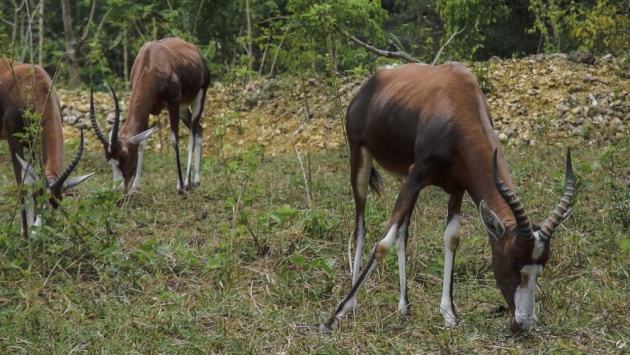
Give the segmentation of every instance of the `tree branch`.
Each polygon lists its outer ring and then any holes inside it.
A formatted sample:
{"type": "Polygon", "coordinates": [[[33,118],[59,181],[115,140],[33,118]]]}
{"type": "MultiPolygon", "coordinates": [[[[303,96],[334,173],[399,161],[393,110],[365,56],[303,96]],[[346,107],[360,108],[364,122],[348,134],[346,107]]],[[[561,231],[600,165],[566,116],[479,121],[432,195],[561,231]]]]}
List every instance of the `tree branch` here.
{"type": "Polygon", "coordinates": [[[467,26],[467,25],[460,30],[452,34],[448,40],[445,43],[439,50],[431,64],[431,65],[435,65],[435,64],[445,48],[451,42],[454,37],[460,34],[464,31],[467,26]]]}
{"type": "Polygon", "coordinates": [[[89,17],[85,23],[84,22],[85,30],[82,36],[77,40],[76,45],[77,48],[80,48],[82,44],[87,38],[89,34],[89,28],[94,16],[97,0],[92,0],[91,8],[89,17]]]}
{"type": "MultiPolygon", "coordinates": [[[[337,26],[336,29],[346,37],[365,49],[383,57],[399,59],[408,63],[424,63],[416,58],[411,56],[404,52],[399,50],[397,46],[394,43],[394,47],[398,50],[395,52],[381,50],[366,43],[365,43],[353,36],[344,29],[337,26]]],[[[393,42],[389,43],[393,45],[393,42]]]]}

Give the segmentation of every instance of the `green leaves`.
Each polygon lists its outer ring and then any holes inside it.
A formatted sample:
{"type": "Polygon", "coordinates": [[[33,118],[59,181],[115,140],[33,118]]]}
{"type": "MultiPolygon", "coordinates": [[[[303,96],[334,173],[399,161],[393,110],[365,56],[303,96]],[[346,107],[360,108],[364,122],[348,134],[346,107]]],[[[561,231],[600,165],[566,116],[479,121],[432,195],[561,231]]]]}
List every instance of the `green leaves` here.
{"type": "Polygon", "coordinates": [[[465,60],[471,60],[478,49],[482,48],[485,37],[492,29],[491,25],[508,16],[510,11],[503,0],[439,0],[437,4],[440,16],[444,22],[444,36],[441,44],[446,45],[448,40],[452,40],[444,50],[451,55],[445,55],[445,59],[454,57],[465,60]]]}

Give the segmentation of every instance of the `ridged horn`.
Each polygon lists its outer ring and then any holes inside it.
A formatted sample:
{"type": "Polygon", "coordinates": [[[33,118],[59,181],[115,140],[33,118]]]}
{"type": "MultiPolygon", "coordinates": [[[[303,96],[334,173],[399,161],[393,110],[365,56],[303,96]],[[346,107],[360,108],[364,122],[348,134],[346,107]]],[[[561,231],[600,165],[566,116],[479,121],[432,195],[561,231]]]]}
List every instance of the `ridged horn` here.
{"type": "Polygon", "coordinates": [[[106,150],[109,146],[109,142],[105,137],[100,128],[97,121],[96,120],[94,107],[93,96],[93,91],[91,87],[90,92],[90,115],[89,115],[92,126],[95,133],[97,137],[104,147],[106,150]]]}
{"type": "Polygon", "coordinates": [[[566,163],[566,179],[564,193],[562,198],[550,217],[541,225],[541,232],[545,237],[550,238],[558,226],[563,220],[564,215],[567,211],[572,201],[575,190],[575,183],[572,168],[570,147],[567,152],[566,163]]]}
{"type": "Polygon", "coordinates": [[[493,177],[495,185],[497,189],[510,208],[516,220],[517,228],[517,236],[522,239],[528,240],[533,238],[532,224],[525,211],[524,206],[511,190],[506,186],[504,182],[499,176],[497,165],[497,149],[495,149],[493,159],[493,177]]]}
{"type": "Polygon", "coordinates": [[[70,164],[66,167],[62,173],[56,181],[50,185],[50,190],[55,190],[61,188],[69,176],[78,164],[83,152],[84,144],[84,138],[83,129],[81,129],[80,142],[79,150],[78,150],[70,164]]]}
{"type": "Polygon", "coordinates": [[[119,142],[118,141],[118,135],[120,120],[120,109],[116,94],[112,87],[109,87],[113,97],[115,106],[115,115],[111,133],[110,137],[111,139],[111,144],[114,145],[119,142]]]}

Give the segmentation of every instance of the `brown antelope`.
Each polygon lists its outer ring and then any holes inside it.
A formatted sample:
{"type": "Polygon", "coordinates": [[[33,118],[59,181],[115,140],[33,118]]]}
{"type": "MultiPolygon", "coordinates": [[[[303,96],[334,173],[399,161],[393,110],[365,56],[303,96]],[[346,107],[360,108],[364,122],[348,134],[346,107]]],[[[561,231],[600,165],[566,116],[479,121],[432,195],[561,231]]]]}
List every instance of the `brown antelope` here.
{"type": "Polygon", "coordinates": [[[206,93],[210,82],[210,73],[205,61],[195,46],[180,39],[169,38],[144,44],[137,56],[131,71],[131,90],[128,117],[119,135],[120,113],[115,95],[116,115],[109,139],[106,139],[99,127],[94,116],[93,102],[91,98],[91,122],[97,136],[104,146],[106,158],[113,168],[114,183],[121,181],[121,186],[127,189],[133,177],[131,191],[137,190],[140,183],[144,150],[148,137],[154,132],[155,127],[148,129],[149,114],[158,115],[164,107],[168,110],[171,133],[171,143],[174,148],[177,168],[177,193],[189,191],[200,183],[200,164],[203,134],[200,120],[204,105],[206,93]],[[179,122],[180,118],[191,131],[188,148],[188,161],[185,183],[182,176],[179,151],[179,122]],[[194,152],[194,179],[191,172],[194,152]]]}
{"type": "Polygon", "coordinates": [[[58,200],[62,199],[63,193],[91,177],[94,173],[68,179],[69,175],[76,167],[82,154],[83,148],[83,132],[81,132],[81,139],[79,149],[69,166],[63,169],[64,148],[62,130],[62,119],[59,99],[50,77],[41,67],[29,64],[14,62],[0,57],[0,138],[7,139],[16,181],[19,186],[23,183],[30,187],[29,198],[31,202],[28,211],[22,210],[22,234],[27,237],[27,230],[29,226],[42,224],[39,216],[35,215],[35,198],[43,193],[43,191],[32,192],[33,185],[38,179],[33,164],[34,159],[38,159],[36,152],[29,150],[28,158],[24,159],[24,148],[29,148],[30,143],[18,137],[19,133],[25,133],[29,124],[29,118],[23,114],[32,109],[41,116],[41,123],[37,123],[38,135],[41,134],[41,155],[43,171],[46,177],[44,188],[51,193],[50,204],[56,208],[58,200]]]}
{"type": "Polygon", "coordinates": [[[440,310],[448,327],[459,323],[452,298],[454,258],[459,243],[460,213],[464,193],[468,192],[477,206],[488,234],[492,252],[492,264],[497,284],[511,311],[511,330],[516,331],[529,329],[535,326],[535,280],[549,259],[551,238],[554,231],[573,211],[567,211],[574,193],[574,183],[569,150],[567,154],[566,185],[562,199],[549,218],[539,225],[531,223],[522,204],[516,196],[505,158],[494,132],[486,100],[475,78],[463,64],[452,63],[439,66],[410,64],[395,68],[379,70],[365,83],[347,108],[346,127],[350,150],[351,180],[356,208],[354,238],[356,248],[352,270],[352,287],[348,295],[340,302],[333,315],[321,326],[322,330],[334,330],[342,317],[356,308],[356,295],[358,290],[395,241],[398,259],[400,290],[399,312],[409,316],[405,256],[410,216],[421,190],[430,185],[438,186],[450,195],[444,239],[445,251],[443,289],[440,310]],[[376,245],[365,268],[359,273],[366,232],[364,215],[368,186],[378,192],[381,178],[372,166],[373,160],[394,176],[404,179],[384,236],[376,245]]]}

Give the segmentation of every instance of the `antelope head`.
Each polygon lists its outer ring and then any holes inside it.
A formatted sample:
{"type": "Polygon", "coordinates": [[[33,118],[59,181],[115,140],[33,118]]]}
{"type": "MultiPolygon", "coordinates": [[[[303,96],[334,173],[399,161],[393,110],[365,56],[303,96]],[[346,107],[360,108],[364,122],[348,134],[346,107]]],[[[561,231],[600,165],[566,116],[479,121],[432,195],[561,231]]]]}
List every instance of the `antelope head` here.
{"type": "Polygon", "coordinates": [[[570,149],[567,153],[566,180],[563,197],[549,218],[538,225],[531,222],[521,202],[500,177],[497,168],[497,152],[495,149],[493,161],[493,177],[496,188],[511,210],[515,222],[504,223],[499,218],[488,206],[485,201],[481,201],[479,208],[482,220],[491,240],[493,258],[492,263],[495,276],[499,289],[507,302],[512,315],[510,327],[515,332],[534,328],[537,322],[535,314],[535,295],[536,279],[549,259],[551,237],[558,226],[571,215],[575,207],[569,209],[574,193],[575,186],[572,169],[570,149]]]}
{"type": "Polygon", "coordinates": [[[115,92],[110,88],[114,100],[115,110],[114,122],[109,136],[109,140],[105,138],[96,120],[93,99],[93,93],[91,90],[90,103],[90,119],[96,135],[103,146],[105,151],[105,158],[112,167],[114,184],[120,182],[120,187],[127,190],[136,173],[139,157],[139,149],[143,149],[146,141],[155,130],[156,126],[132,137],[119,137],[120,115],[120,107],[115,92]]]}
{"type": "MultiPolygon", "coordinates": [[[[67,167],[62,172],[58,178],[48,177],[44,188],[32,194],[33,198],[40,196],[46,191],[51,194],[49,201],[50,205],[54,208],[58,207],[58,203],[63,197],[64,193],[70,190],[93,176],[95,173],[86,174],[68,179],[68,178],[78,164],[82,155],[84,147],[84,137],[83,130],[81,130],[79,149],[67,167]]],[[[28,162],[16,154],[16,157],[22,168],[21,174],[23,183],[31,188],[38,180],[38,176],[31,163],[28,162]]],[[[34,207],[30,207],[28,213],[29,214],[27,225],[30,226],[40,224],[39,216],[35,216],[34,207]]]]}

